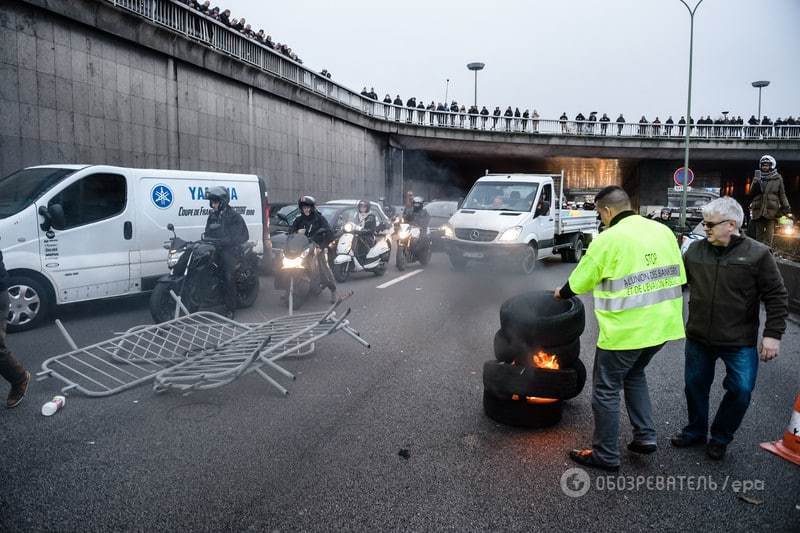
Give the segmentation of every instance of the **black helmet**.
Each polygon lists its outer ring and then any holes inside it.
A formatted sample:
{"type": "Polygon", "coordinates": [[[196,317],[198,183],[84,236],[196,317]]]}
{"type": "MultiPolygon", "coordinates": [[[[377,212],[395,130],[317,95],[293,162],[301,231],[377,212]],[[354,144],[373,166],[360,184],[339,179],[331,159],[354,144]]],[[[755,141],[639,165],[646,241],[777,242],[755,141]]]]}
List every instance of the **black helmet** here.
{"type": "Polygon", "coordinates": [[[302,210],[303,205],[311,207],[314,211],[316,202],[315,198],[311,196],[306,195],[300,197],[298,201],[298,207],[302,210]]]}
{"type": "Polygon", "coordinates": [[[363,212],[365,213],[369,213],[370,209],[370,202],[367,200],[363,200],[363,199],[358,202],[357,206],[357,210],[360,214],[362,206],[366,208],[367,209],[363,212]]]}
{"type": "Polygon", "coordinates": [[[209,205],[211,206],[211,202],[216,201],[220,201],[220,209],[224,209],[228,205],[229,201],[229,195],[228,190],[221,186],[215,186],[208,189],[206,193],[206,197],[209,201],[209,205]]]}
{"type": "Polygon", "coordinates": [[[417,212],[421,210],[423,206],[423,198],[419,196],[415,196],[412,201],[412,206],[414,211],[417,212]]]}

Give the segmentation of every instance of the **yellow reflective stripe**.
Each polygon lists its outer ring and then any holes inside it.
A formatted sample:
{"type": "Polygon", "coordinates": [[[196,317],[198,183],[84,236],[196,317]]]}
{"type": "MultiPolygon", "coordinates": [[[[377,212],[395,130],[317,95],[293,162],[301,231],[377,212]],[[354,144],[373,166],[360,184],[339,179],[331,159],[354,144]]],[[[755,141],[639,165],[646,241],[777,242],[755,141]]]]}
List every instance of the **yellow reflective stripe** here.
{"type": "Polygon", "coordinates": [[[682,291],[680,286],[674,286],[642,294],[628,296],[609,298],[599,298],[595,296],[594,301],[596,310],[609,311],[619,311],[651,305],[682,297],[682,291]]]}
{"type": "Polygon", "coordinates": [[[649,270],[633,273],[617,279],[608,279],[601,281],[599,289],[605,292],[616,292],[657,280],[673,277],[680,277],[680,266],[676,264],[657,267],[649,270]]]}

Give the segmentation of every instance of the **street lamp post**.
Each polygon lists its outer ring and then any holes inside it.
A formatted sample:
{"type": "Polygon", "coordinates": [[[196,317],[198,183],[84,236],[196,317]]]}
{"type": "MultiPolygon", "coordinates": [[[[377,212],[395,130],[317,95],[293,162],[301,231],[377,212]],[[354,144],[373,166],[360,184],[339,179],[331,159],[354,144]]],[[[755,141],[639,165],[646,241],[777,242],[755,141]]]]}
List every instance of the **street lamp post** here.
{"type": "Polygon", "coordinates": [[[448,100],[449,82],[450,81],[448,77],[446,80],[446,90],[445,94],[444,103],[446,104],[448,100]]]}
{"type": "Polygon", "coordinates": [[[477,106],[477,73],[485,67],[485,64],[480,62],[474,62],[467,64],[467,69],[474,71],[475,75],[474,90],[474,105],[477,106]]]}
{"type": "Polygon", "coordinates": [[[760,81],[755,81],[751,84],[754,88],[758,88],[758,112],[757,116],[759,121],[761,121],[761,98],[762,88],[767,87],[770,83],[770,81],[764,80],[758,80],[760,81]]]}
{"type": "Polygon", "coordinates": [[[699,0],[692,10],[685,0],[680,0],[688,10],[690,15],[690,31],[689,64],[688,87],[686,125],[684,171],[683,188],[681,198],[681,209],[679,223],[681,229],[685,231],[686,225],[686,216],[689,164],[690,135],[691,127],[691,101],[692,79],[693,41],[694,16],[696,12],[703,0],[699,0]]]}

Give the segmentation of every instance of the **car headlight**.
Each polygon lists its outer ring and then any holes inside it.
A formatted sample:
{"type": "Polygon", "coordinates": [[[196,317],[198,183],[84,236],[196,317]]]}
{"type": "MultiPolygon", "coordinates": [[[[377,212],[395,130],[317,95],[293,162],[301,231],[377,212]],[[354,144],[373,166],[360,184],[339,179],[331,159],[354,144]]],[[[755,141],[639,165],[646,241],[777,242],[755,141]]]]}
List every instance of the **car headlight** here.
{"type": "Polygon", "coordinates": [[[448,238],[454,238],[454,231],[452,227],[446,224],[442,226],[441,227],[441,231],[442,230],[445,237],[448,238]]]}
{"type": "Polygon", "coordinates": [[[183,254],[185,250],[170,250],[168,256],[167,264],[169,269],[171,269],[175,267],[183,254]]]}
{"type": "Polygon", "coordinates": [[[282,260],[282,269],[290,269],[303,268],[303,263],[304,257],[300,256],[295,258],[289,258],[284,256],[282,260]]]}
{"type": "Polygon", "coordinates": [[[512,241],[516,240],[519,236],[522,230],[522,226],[515,226],[504,231],[501,235],[498,240],[501,241],[512,241]]]}

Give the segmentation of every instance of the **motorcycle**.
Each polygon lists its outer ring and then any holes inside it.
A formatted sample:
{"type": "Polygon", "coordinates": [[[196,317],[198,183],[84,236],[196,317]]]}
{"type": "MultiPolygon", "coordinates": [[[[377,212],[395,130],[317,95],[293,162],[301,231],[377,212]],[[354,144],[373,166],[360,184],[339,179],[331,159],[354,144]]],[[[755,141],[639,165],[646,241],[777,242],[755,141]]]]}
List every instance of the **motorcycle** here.
{"type": "MultiPolygon", "coordinates": [[[[362,237],[368,233],[359,226],[351,222],[344,224],[342,233],[339,237],[336,246],[336,254],[333,264],[333,273],[337,282],[344,283],[349,277],[351,272],[357,272],[366,271],[371,272],[378,276],[385,274],[391,251],[388,237],[378,234],[374,244],[365,254],[359,252],[367,247],[362,237]]],[[[375,231],[378,232],[387,228],[382,224],[377,227],[375,231]]]]}
{"type": "MultiPolygon", "coordinates": [[[[155,323],[161,323],[175,318],[176,301],[170,295],[171,290],[179,297],[184,307],[191,313],[201,310],[216,308],[224,305],[223,280],[218,248],[214,239],[208,239],[202,236],[200,241],[185,241],[175,234],[174,227],[170,222],[166,228],[174,234],[165,248],[169,250],[167,264],[171,273],[159,279],[150,297],[150,312],[155,323]]],[[[235,274],[238,309],[252,306],[258,296],[259,288],[258,266],[259,258],[253,250],[254,243],[248,242],[241,245],[240,255],[235,274]]]]}
{"type": "Polygon", "coordinates": [[[326,253],[302,233],[296,233],[288,236],[283,252],[279,268],[276,272],[275,279],[275,289],[286,291],[282,299],[292,309],[298,309],[311,297],[319,295],[323,289],[322,280],[318,260],[319,254],[326,253]]]}
{"type": "Polygon", "coordinates": [[[408,264],[418,260],[421,265],[425,266],[429,263],[432,253],[432,245],[428,229],[423,233],[422,228],[406,223],[400,223],[397,238],[396,267],[402,272],[408,264]]]}

